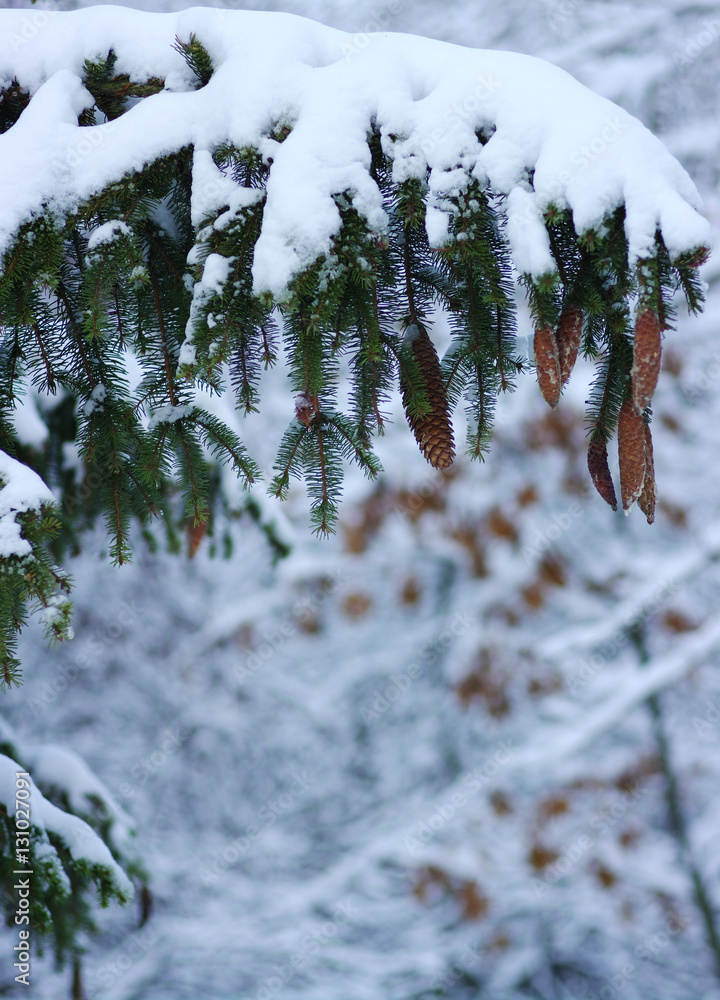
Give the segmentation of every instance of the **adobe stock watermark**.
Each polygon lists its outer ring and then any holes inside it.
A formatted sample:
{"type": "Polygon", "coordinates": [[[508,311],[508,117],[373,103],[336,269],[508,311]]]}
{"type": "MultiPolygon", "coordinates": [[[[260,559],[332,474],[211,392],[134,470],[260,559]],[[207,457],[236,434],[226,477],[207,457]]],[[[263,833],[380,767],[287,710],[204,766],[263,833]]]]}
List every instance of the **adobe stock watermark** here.
{"type": "MultiPolygon", "coordinates": [[[[113,470],[109,463],[105,466],[92,463],[87,465],[84,477],[74,494],[65,493],[63,497],[62,506],[65,513],[69,516],[73,515],[77,507],[83,505],[99,487],[108,481],[108,476],[113,470]]],[[[97,405],[99,401],[91,396],[85,404],[86,407],[92,400],[97,405]]],[[[98,386],[92,391],[97,395],[98,386]]]]}
{"type": "Polygon", "coordinates": [[[680,50],[673,55],[673,62],[676,67],[684,68],[693,62],[720,38],[720,20],[716,19],[710,21],[704,21],[702,29],[686,42],[680,50]]]}
{"type": "Polygon", "coordinates": [[[443,120],[446,125],[438,126],[425,136],[420,143],[420,148],[425,156],[429,156],[436,148],[447,141],[449,128],[459,123],[466,123],[477,117],[482,108],[485,101],[500,88],[500,82],[491,75],[477,77],[473,90],[444,113],[443,120]]]}
{"type": "Polygon", "coordinates": [[[584,0],[562,0],[562,2],[555,4],[546,10],[545,15],[546,19],[551,27],[556,31],[573,17],[584,0]]]}
{"type": "Polygon", "coordinates": [[[373,35],[387,30],[390,22],[407,4],[408,0],[391,0],[362,25],[361,29],[350,32],[349,38],[341,43],[341,50],[343,54],[343,59],[348,60],[365,50],[373,41],[373,35]]]}
{"type": "Polygon", "coordinates": [[[549,525],[544,529],[536,529],[532,541],[522,548],[522,554],[526,563],[534,563],[537,557],[543,555],[561,536],[565,532],[571,528],[573,524],[582,514],[582,509],[579,503],[573,502],[561,513],[552,515],[549,525]]]}
{"type": "Polygon", "coordinates": [[[94,1000],[105,995],[105,991],[125,975],[135,964],[139,960],[145,956],[157,942],[158,938],[157,931],[150,925],[135,932],[117,957],[104,963],[97,972],[98,983],[87,992],[87,1000],[94,1000]]]}
{"type": "Polygon", "coordinates": [[[56,171],[64,171],[73,170],[87,157],[104,144],[108,137],[117,127],[118,119],[108,122],[92,125],[78,127],[78,138],[59,155],[54,158],[53,165],[56,171]]]}
{"type": "Polygon", "coordinates": [[[39,34],[45,29],[51,19],[51,15],[48,11],[41,9],[34,9],[27,12],[19,28],[13,31],[7,38],[7,40],[15,53],[16,52],[30,42],[36,39],[39,34]]]}
{"type": "Polygon", "coordinates": [[[392,505],[392,511],[396,511],[405,517],[411,517],[415,514],[419,514],[428,502],[438,497],[441,492],[446,476],[442,470],[439,474],[432,473],[420,485],[409,490],[402,490],[400,495],[392,505]]]}
{"type": "Polygon", "coordinates": [[[696,735],[704,739],[708,737],[717,726],[718,721],[720,721],[720,697],[715,704],[711,700],[709,696],[705,696],[704,701],[706,706],[706,710],[703,716],[694,715],[691,719],[696,735]]]}
{"type": "Polygon", "coordinates": [[[454,818],[500,771],[519,751],[519,747],[513,746],[513,739],[501,741],[492,755],[462,778],[462,786],[468,790],[454,792],[447,800],[436,807],[427,819],[415,825],[413,832],[404,837],[404,846],[410,854],[417,855],[424,845],[429,844],[439,832],[443,830],[454,818]]]}
{"type": "Polygon", "coordinates": [[[178,752],[191,735],[191,731],[183,732],[180,725],[176,724],[164,730],[156,742],[155,748],[146,756],[139,759],[131,766],[130,773],[131,781],[126,781],[120,784],[116,792],[110,794],[109,799],[116,808],[123,808],[124,803],[135,796],[138,787],[142,787],[167,764],[168,760],[178,752]]]}
{"type": "Polygon", "coordinates": [[[59,664],[56,677],[42,684],[39,695],[33,695],[28,698],[28,703],[35,717],[42,715],[72,683],[76,681],[82,672],[98,663],[101,656],[107,649],[111,648],[118,638],[137,622],[147,609],[146,605],[140,605],[134,597],[130,602],[122,602],[118,613],[110,622],[95,630],[84,647],[88,651],[77,654],[72,662],[59,664]]]}
{"type": "Polygon", "coordinates": [[[687,385],[682,388],[682,392],[687,402],[691,404],[696,404],[701,401],[707,391],[720,376],[720,353],[716,352],[710,356],[710,360],[705,364],[702,371],[696,375],[691,385],[687,385]]]}
{"type": "Polygon", "coordinates": [[[271,974],[264,979],[255,994],[255,1000],[272,1000],[295,976],[306,965],[308,958],[317,954],[334,937],[338,934],[344,925],[357,918],[359,912],[357,908],[349,899],[344,899],[334,907],[330,918],[317,930],[310,932],[304,936],[299,949],[292,954],[286,962],[274,965],[270,970],[271,974]]]}
{"type": "Polygon", "coordinates": [[[590,681],[631,642],[631,630],[652,616],[666,600],[680,589],[680,583],[667,583],[662,586],[651,599],[644,603],[638,613],[628,618],[610,639],[596,647],[597,651],[582,661],[580,667],[566,681],[567,692],[572,696],[577,696],[590,681]]]}
{"type": "Polygon", "coordinates": [[[648,790],[637,783],[625,786],[623,796],[597,813],[589,822],[590,832],[582,834],[552,862],[543,869],[542,876],[532,877],[532,884],[536,897],[540,897],[545,891],[553,886],[565,876],[588,854],[601,838],[613,829],[625,816],[634,803],[646,795],[648,790]]]}
{"type": "MultiPolygon", "coordinates": [[[[411,518],[420,514],[424,508],[440,497],[453,477],[453,472],[449,473],[445,470],[438,470],[427,475],[421,483],[411,488],[402,488],[392,505],[391,511],[397,512],[402,516],[411,518]]],[[[506,411],[497,410],[494,415],[493,424],[493,431],[514,426],[514,421],[506,411]]],[[[532,337],[517,336],[517,342],[522,341],[531,346],[532,342],[532,337]]]]}
{"type": "MultiPolygon", "coordinates": [[[[664,929],[648,937],[634,949],[634,956],[640,963],[649,961],[656,962],[659,955],[670,943],[672,939],[678,937],[689,925],[689,920],[681,914],[672,913],[666,919],[664,929]]],[[[631,981],[635,978],[642,967],[634,962],[628,962],[620,971],[604,979],[601,987],[585,994],[586,1000],[615,1000],[622,995],[631,981]]]]}
{"type": "Polygon", "coordinates": [[[32,786],[28,772],[18,771],[15,777],[15,807],[14,820],[15,832],[14,863],[18,866],[13,871],[13,888],[17,895],[14,923],[18,930],[18,943],[13,946],[15,960],[13,966],[17,971],[14,981],[30,987],[31,961],[31,930],[30,921],[31,877],[34,873],[30,868],[30,841],[32,825],[31,805],[32,786]]]}
{"type": "Polygon", "coordinates": [[[434,993],[441,991],[446,992],[463,978],[468,970],[484,961],[484,957],[481,953],[482,942],[475,945],[466,945],[464,949],[445,971],[428,982],[426,989],[434,993]]]}
{"type": "Polygon", "coordinates": [[[293,621],[281,623],[273,632],[264,632],[256,649],[248,655],[244,663],[233,670],[236,678],[242,685],[261,670],[289,641],[295,637],[302,626],[315,618],[317,612],[336,590],[347,578],[347,574],[339,570],[332,570],[329,574],[328,586],[312,595],[304,597],[293,605],[291,610],[293,621]]]}
{"type": "Polygon", "coordinates": [[[268,829],[302,797],[310,786],[316,782],[316,778],[308,775],[306,771],[291,773],[292,782],[289,788],[270,799],[258,810],[256,822],[247,827],[244,835],[236,838],[225,847],[215,853],[210,867],[203,867],[200,872],[204,887],[217,883],[218,878],[238,861],[262,835],[268,829]]]}
{"type": "MultiPolygon", "coordinates": [[[[627,129],[627,123],[620,116],[605,119],[603,128],[589,141],[576,147],[569,155],[568,160],[573,169],[565,169],[558,171],[556,177],[536,186],[535,190],[539,203],[548,205],[563,198],[568,184],[582,171],[586,169],[605,154],[627,129]]],[[[535,204],[531,199],[522,199],[522,206],[526,208],[529,222],[536,223],[535,204]]]]}
{"type": "Polygon", "coordinates": [[[387,677],[381,686],[376,689],[370,700],[360,707],[360,715],[365,723],[372,724],[382,716],[403,696],[416,680],[424,674],[428,666],[437,661],[443,652],[451,646],[457,638],[478,621],[477,613],[466,610],[455,615],[449,626],[436,637],[424,645],[418,659],[409,666],[387,677]]]}

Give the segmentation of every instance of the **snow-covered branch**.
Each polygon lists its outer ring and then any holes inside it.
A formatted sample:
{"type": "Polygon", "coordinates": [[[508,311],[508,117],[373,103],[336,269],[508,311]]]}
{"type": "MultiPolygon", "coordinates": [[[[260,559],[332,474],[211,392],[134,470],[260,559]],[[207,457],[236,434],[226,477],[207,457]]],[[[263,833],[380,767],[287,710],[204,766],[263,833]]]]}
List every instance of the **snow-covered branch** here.
{"type": "Polygon", "coordinates": [[[0,250],[6,250],[17,229],[44,203],[63,214],[131,172],[190,145],[196,153],[192,219],[199,220],[226,204],[235,212],[247,201],[241,189],[214,167],[208,154],[223,143],[257,148],[271,166],[263,224],[253,266],[255,290],[283,297],[292,278],[327,251],[342,222],[333,196],[347,192],[372,231],[384,232],[388,223],[381,195],[371,174],[367,135],[373,125],[380,131],[385,152],[392,157],[394,183],[430,174],[429,242],[438,247],[447,237],[447,197],[471,176],[508,198],[509,237],[519,270],[537,276],[556,269],[541,215],[550,204],[571,209],[578,233],[597,227],[616,209],[624,205],[631,263],[652,253],[658,228],[672,257],[709,245],[710,235],[693,182],[660,143],[638,120],[543,60],[512,53],[473,50],[421,38],[383,33],[357,38],[295,16],[199,9],[164,16],[108,7],[49,15],[26,42],[23,33],[26,12],[0,11],[0,79],[33,95],[17,123],[0,138],[0,182],[14,193],[0,209],[0,250]],[[113,120],[82,127],[77,118],[94,103],[83,83],[83,62],[105,57],[110,49],[117,58],[113,71],[140,82],[159,80],[158,90],[113,120]],[[216,72],[200,90],[172,41],[195,37],[210,54],[216,72]],[[278,122],[290,131],[282,142],[269,134],[278,122]]]}

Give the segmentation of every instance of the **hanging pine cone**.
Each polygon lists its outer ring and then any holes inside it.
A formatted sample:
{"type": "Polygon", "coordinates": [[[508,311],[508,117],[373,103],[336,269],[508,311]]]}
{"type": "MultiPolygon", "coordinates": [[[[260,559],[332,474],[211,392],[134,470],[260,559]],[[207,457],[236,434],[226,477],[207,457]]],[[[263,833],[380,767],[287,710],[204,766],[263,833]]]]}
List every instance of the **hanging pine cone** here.
{"type": "Polygon", "coordinates": [[[311,426],[320,409],[319,400],[316,395],[312,395],[305,393],[295,396],[295,409],[296,419],[307,427],[311,426]]]}
{"type": "Polygon", "coordinates": [[[652,436],[649,425],[645,423],[645,456],[646,468],[643,489],[638,499],[638,505],[641,510],[645,514],[648,524],[652,524],[654,520],[656,499],[656,485],[655,480],[652,436]]]}
{"type": "Polygon", "coordinates": [[[582,312],[578,307],[570,306],[561,313],[556,335],[557,337],[561,378],[561,385],[565,385],[568,381],[576,361],[582,337],[583,317],[582,312]]]}
{"type": "Polygon", "coordinates": [[[410,394],[408,385],[401,385],[403,392],[403,401],[408,421],[420,448],[426,459],[434,468],[445,469],[451,465],[455,456],[453,431],[449,413],[449,405],[439,360],[436,350],[424,327],[414,324],[406,334],[410,339],[411,350],[421,372],[428,402],[431,408],[430,412],[418,417],[411,416],[409,408],[410,394]]]}
{"type": "Polygon", "coordinates": [[[209,525],[209,518],[205,518],[207,520],[196,523],[192,520],[188,520],[186,530],[188,549],[188,558],[193,559],[197,552],[203,539],[207,532],[209,525]]]}
{"type": "Polygon", "coordinates": [[[534,353],[539,387],[545,400],[552,407],[556,407],[560,397],[561,383],[558,342],[553,330],[546,328],[540,328],[535,330],[534,343],[534,353]]]}
{"type": "Polygon", "coordinates": [[[618,445],[621,491],[623,509],[628,512],[633,504],[641,496],[646,475],[646,449],[645,422],[642,416],[628,399],[623,405],[620,411],[618,425],[618,445]]]}
{"type": "Polygon", "coordinates": [[[661,361],[661,329],[658,317],[653,310],[646,308],[639,312],[636,318],[633,352],[632,383],[634,405],[641,413],[650,403],[658,381],[661,361]]]}
{"type": "Polygon", "coordinates": [[[613,482],[608,463],[607,447],[605,442],[600,440],[591,440],[588,450],[588,468],[594,485],[598,493],[611,507],[613,511],[617,511],[617,501],[613,482]]]}

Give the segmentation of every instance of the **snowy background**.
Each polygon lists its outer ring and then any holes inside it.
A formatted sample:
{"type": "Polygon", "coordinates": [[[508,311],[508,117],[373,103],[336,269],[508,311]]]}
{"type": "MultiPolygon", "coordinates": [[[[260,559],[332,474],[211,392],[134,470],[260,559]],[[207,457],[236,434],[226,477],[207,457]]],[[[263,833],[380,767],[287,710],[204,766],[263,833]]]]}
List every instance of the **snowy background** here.
{"type": "MultiPolygon", "coordinates": [[[[137,850],[150,872],[155,912],[140,931],[134,907],[100,913],[101,935],[87,944],[86,994],[108,1000],[300,1000],[387,1000],[621,997],[695,1000],[720,996],[720,962],[693,894],[692,869],[720,904],[720,679],[717,669],[720,640],[720,470],[716,424],[720,416],[720,267],[710,260],[708,309],[668,334],[653,423],[660,504],[656,525],[612,513],[589,486],[582,412],[592,369],[578,369],[557,412],[550,412],[530,377],[501,405],[493,450],[484,466],[458,461],[449,476],[431,472],[420,456],[396,400],[395,422],[377,448],[387,472],[375,487],[350,474],[339,533],[329,543],[312,541],[302,492],[281,508],[257,496],[293,553],[275,566],[263,533],[248,519],[235,525],[232,560],[209,559],[206,542],[193,562],[138,551],[133,566],[113,571],[96,536],[75,562],[76,641],[49,652],[33,628],[23,638],[24,685],[4,698],[4,714],[23,742],[52,742],[80,753],[137,825],[137,850]],[[667,815],[667,771],[674,774],[689,834],[684,843],[667,815]]],[[[643,120],[694,175],[716,230],[720,222],[720,6],[711,3],[515,2],[307,2],[232,5],[292,11],[350,31],[402,30],[478,47],[508,49],[546,57],[643,120]]],[[[293,406],[281,370],[266,379],[262,412],[242,425],[248,447],[268,470],[293,406]]],[[[34,959],[32,996],[65,996],[68,975],[34,959]]],[[[440,316],[433,334],[441,347],[449,334],[440,316]]],[[[521,310],[521,338],[531,332],[521,310]]]]}

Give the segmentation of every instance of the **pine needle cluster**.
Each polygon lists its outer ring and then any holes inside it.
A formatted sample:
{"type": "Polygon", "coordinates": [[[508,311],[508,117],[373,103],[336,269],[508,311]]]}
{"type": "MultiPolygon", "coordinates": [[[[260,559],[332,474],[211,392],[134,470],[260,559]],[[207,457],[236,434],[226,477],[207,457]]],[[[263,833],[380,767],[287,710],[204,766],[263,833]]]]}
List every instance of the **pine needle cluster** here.
{"type": "MultiPolygon", "coordinates": [[[[400,388],[407,419],[428,462],[445,469],[456,453],[450,414],[462,400],[468,415],[467,453],[482,459],[490,446],[496,401],[530,365],[516,350],[515,275],[505,228],[504,200],[468,173],[443,195],[429,188],[429,173],[393,178],[396,136],[383,133],[371,122],[367,138],[371,175],[382,195],[388,223],[385,231],[372,230],[348,189],[334,195],[339,224],[329,250],[297,275],[280,301],[253,292],[253,259],[261,228],[272,159],[257,148],[223,144],[213,151],[214,170],[235,192],[192,224],[194,150],[188,147],[151,162],[60,215],[47,206],[19,230],[0,270],[0,447],[33,467],[61,497],[50,545],[47,520],[26,528],[43,573],[98,517],[105,520],[112,558],[118,565],[130,559],[130,524],[137,519],[153,541],[159,528],[172,548],[180,545],[181,529],[192,532],[191,550],[224,503],[217,469],[227,463],[248,488],[259,479],[259,469],[235,431],[202,405],[198,388],[232,395],[241,414],[260,410],[263,370],[285,355],[296,412],[280,443],[270,493],[284,499],[294,477],[307,486],[314,530],[322,535],[334,530],[346,462],[355,462],[371,478],[381,471],[372,443],[385,428],[391,395],[400,388]],[[15,432],[12,413],[29,385],[48,399],[42,411],[50,436],[41,451],[21,444],[15,432]],[[447,238],[438,248],[429,244],[425,217],[431,200],[448,218],[447,238]],[[441,360],[432,342],[433,317],[439,309],[448,315],[453,341],[441,360]],[[340,371],[349,371],[350,399],[346,414],[337,406],[340,371]],[[64,461],[69,448],[79,461],[64,461]]],[[[645,369],[633,354],[633,309],[657,318],[661,331],[671,326],[674,291],[681,288],[692,311],[702,307],[702,289],[696,274],[705,250],[672,261],[658,231],[654,254],[631,268],[621,206],[598,229],[577,234],[570,212],[549,207],[544,220],[556,269],[538,278],[521,274],[542,348],[536,359],[540,386],[555,406],[579,350],[598,362],[588,410],[591,476],[604,497],[615,503],[605,455],[625,402],[649,399],[659,352],[645,348],[645,369]]],[[[118,72],[112,50],[104,59],[84,64],[84,82],[95,104],[81,114],[80,125],[114,119],[165,85],[162,79],[135,81],[118,72]]],[[[15,583],[0,607],[4,632],[10,636],[24,621],[24,601],[33,595],[46,604],[61,581],[23,579],[13,569],[15,583]]],[[[214,74],[210,56],[194,36],[176,46],[202,89],[214,74]]],[[[0,128],[13,128],[29,98],[14,81],[0,94],[0,128]]],[[[270,123],[265,139],[277,148],[292,133],[292,121],[270,123]]],[[[10,680],[15,667],[8,639],[1,652],[10,680]]]]}

